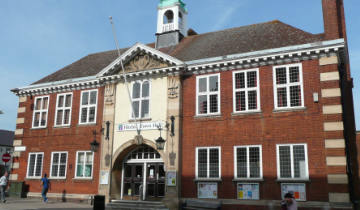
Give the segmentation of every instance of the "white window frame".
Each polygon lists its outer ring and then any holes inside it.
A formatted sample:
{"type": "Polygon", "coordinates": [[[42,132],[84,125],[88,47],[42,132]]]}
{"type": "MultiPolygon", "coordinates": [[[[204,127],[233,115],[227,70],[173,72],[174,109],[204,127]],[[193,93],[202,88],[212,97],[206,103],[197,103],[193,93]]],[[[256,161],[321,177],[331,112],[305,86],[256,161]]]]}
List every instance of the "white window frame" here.
{"type": "Polygon", "coordinates": [[[81,91],[80,103],[79,114],[79,124],[81,125],[92,124],[96,124],[97,120],[98,96],[98,89],[93,89],[91,90],[87,90],[81,91]],[[83,93],[88,92],[89,94],[89,103],[90,101],[90,93],[94,91],[96,91],[96,104],[90,105],[91,104],[86,105],[82,105],[83,93]],[[82,108],[87,108],[87,118],[86,122],[81,122],[81,118],[82,108]],[[95,107],[95,109],[94,122],[89,122],[90,110],[91,107],[95,107]]]}
{"type": "Polygon", "coordinates": [[[39,128],[45,128],[47,127],[48,117],[48,112],[50,101],[50,97],[48,94],[47,96],[43,96],[35,97],[34,102],[33,114],[32,123],[32,128],[36,129],[39,128]],[[34,127],[35,118],[35,114],[39,112],[40,113],[39,122],[39,126],[34,127]],[[41,126],[42,113],[45,112],[46,112],[46,121],[44,126],[41,126]],[[42,107],[43,100],[44,98],[48,98],[48,101],[46,109],[41,109],[42,107]],[[37,100],[37,99],[41,98],[41,101],[40,110],[36,110],[37,100]]]}
{"type": "Polygon", "coordinates": [[[197,76],[196,79],[196,115],[198,116],[217,115],[221,114],[221,77],[220,73],[216,73],[218,74],[212,74],[201,76],[197,76]],[[207,109],[207,113],[205,114],[200,114],[199,111],[199,105],[198,107],[199,100],[199,96],[207,96],[207,100],[208,104],[207,109]],[[210,95],[214,95],[217,94],[218,96],[218,112],[214,113],[210,113],[210,95]],[[218,76],[218,83],[219,83],[218,87],[218,91],[209,91],[210,87],[210,82],[209,78],[213,76],[218,76]],[[206,78],[207,80],[207,91],[205,92],[199,93],[199,80],[203,78],[206,78]]]}
{"type": "Polygon", "coordinates": [[[237,180],[258,180],[263,178],[263,174],[262,149],[262,145],[245,145],[243,146],[234,146],[234,179],[237,180]],[[249,149],[251,148],[259,148],[260,170],[260,176],[255,178],[250,178],[250,172],[249,149]],[[247,177],[242,177],[238,178],[237,175],[237,149],[239,148],[246,148],[247,156],[247,177]]]}
{"type": "Polygon", "coordinates": [[[131,83],[131,96],[130,119],[135,119],[135,117],[133,115],[133,102],[138,101],[139,101],[139,117],[136,117],[136,119],[146,119],[151,118],[151,84],[150,80],[138,80],[131,83]],[[142,100],[149,100],[149,116],[147,117],[142,118],[141,115],[142,104],[142,100]],[[134,100],[133,95],[133,87],[135,83],[140,83],[140,98],[134,100]],[[142,86],[144,82],[148,82],[149,84],[149,96],[143,98],[142,95],[142,86]]]}
{"type": "Polygon", "coordinates": [[[196,152],[195,165],[196,175],[196,179],[201,180],[217,180],[221,179],[221,147],[219,146],[217,147],[196,147],[196,152]],[[219,177],[209,177],[210,175],[210,149],[218,149],[219,153],[219,177]],[[207,149],[207,177],[198,177],[198,151],[201,149],[207,149]]]}
{"type": "Polygon", "coordinates": [[[77,179],[93,179],[94,163],[94,159],[95,153],[92,151],[77,151],[76,153],[75,172],[75,176],[73,176],[77,179]],[[87,153],[90,152],[92,153],[92,168],[91,177],[81,177],[77,176],[78,160],[78,154],[81,153],[85,153],[84,164],[84,170],[85,170],[86,154],[87,153]]]}
{"type": "Polygon", "coordinates": [[[52,152],[51,155],[50,169],[50,173],[49,178],[60,179],[66,179],[67,171],[68,156],[68,152],[66,151],[59,151],[55,152],[52,152]],[[53,169],[52,165],[53,167],[53,158],[54,154],[59,154],[59,161],[58,166],[59,164],[58,171],[58,176],[52,176],[53,169]],[[59,176],[60,171],[60,167],[61,163],[60,162],[61,158],[61,154],[66,154],[65,172],[65,175],[63,176],[59,176]]]}
{"type": "Polygon", "coordinates": [[[73,94],[71,91],[70,93],[66,93],[60,94],[57,95],[56,105],[55,114],[54,127],[70,126],[71,125],[71,121],[72,117],[71,116],[72,112],[73,94]],[[65,107],[60,108],[58,107],[58,103],[60,96],[64,96],[64,106],[65,106],[66,97],[67,95],[71,95],[71,100],[70,107],[65,107]],[[63,111],[62,122],[60,125],[57,125],[58,111],[59,111],[61,110],[63,111]],[[70,110],[69,117],[69,122],[68,124],[64,124],[65,116],[65,112],[66,110],[70,110]]]}
{"type": "Polygon", "coordinates": [[[277,176],[278,180],[309,180],[309,176],[308,159],[308,155],[307,144],[305,143],[303,144],[278,144],[276,145],[277,163],[277,176]],[[294,175],[294,166],[293,147],[295,146],[304,146],[305,160],[306,168],[305,166],[306,171],[306,175],[305,177],[295,178],[294,175]],[[291,178],[285,177],[287,178],[284,178],[280,177],[280,160],[279,147],[281,147],[282,146],[289,146],[290,148],[290,152],[291,170],[291,178]]]}
{"type": "Polygon", "coordinates": [[[44,164],[44,152],[33,152],[28,154],[27,169],[26,174],[26,178],[31,179],[38,179],[42,177],[42,173],[44,164]],[[42,155],[42,162],[41,167],[40,176],[29,176],[29,172],[30,162],[30,156],[32,155],[36,155],[35,157],[34,172],[35,175],[36,171],[37,162],[36,162],[38,155],[42,155]]]}
{"type": "Polygon", "coordinates": [[[273,66],[273,78],[274,98],[274,102],[275,110],[294,109],[304,108],[305,107],[304,102],[304,96],[303,77],[303,72],[302,63],[298,63],[296,64],[292,64],[277,66],[273,66]],[[300,85],[301,89],[301,106],[297,106],[293,107],[291,106],[290,91],[290,87],[293,86],[298,86],[296,85],[300,85]],[[279,88],[283,88],[286,87],[287,93],[287,106],[285,107],[280,107],[278,106],[278,102],[277,89],[279,88]],[[286,68],[286,75],[287,83],[285,84],[279,84],[278,86],[276,79],[276,69],[278,69],[279,68],[286,68]],[[289,69],[292,67],[299,67],[299,82],[294,83],[290,83],[290,78],[289,69]]]}
{"type": "Polygon", "coordinates": [[[258,112],[261,110],[260,95],[260,82],[259,69],[257,68],[255,69],[251,69],[238,71],[234,71],[232,75],[233,75],[233,112],[236,113],[256,112],[258,112]],[[236,93],[241,91],[245,91],[245,93],[246,109],[243,111],[236,111],[236,93]],[[250,91],[254,91],[255,89],[257,92],[257,109],[251,110],[249,110],[248,96],[248,92],[250,91]],[[257,77],[257,87],[253,87],[249,88],[247,86],[247,73],[250,72],[254,72],[255,70],[257,77]],[[235,75],[239,73],[244,73],[245,77],[245,88],[242,88],[236,89],[236,79],[235,75]]]}

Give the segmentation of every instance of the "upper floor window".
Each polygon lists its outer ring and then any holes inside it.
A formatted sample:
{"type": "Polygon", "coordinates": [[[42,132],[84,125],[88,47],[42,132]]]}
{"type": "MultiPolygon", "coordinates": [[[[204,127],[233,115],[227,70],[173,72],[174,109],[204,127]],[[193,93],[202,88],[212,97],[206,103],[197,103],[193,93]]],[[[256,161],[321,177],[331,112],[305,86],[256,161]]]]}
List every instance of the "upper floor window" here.
{"type": "Polygon", "coordinates": [[[42,153],[29,153],[28,163],[27,168],[27,178],[41,178],[42,174],[43,160],[44,153],[40,152],[42,153]]]}
{"type": "Polygon", "coordinates": [[[91,90],[87,91],[82,91],[81,94],[80,113],[80,124],[94,123],[96,122],[97,104],[97,98],[98,90],[91,90]]]}
{"type": "Polygon", "coordinates": [[[76,173],[75,177],[78,178],[92,178],[93,164],[93,152],[89,151],[79,151],[77,152],[76,161],[76,173]]]}
{"type": "Polygon", "coordinates": [[[220,113],[220,74],[213,74],[215,75],[198,76],[197,79],[197,85],[196,89],[197,95],[197,106],[196,111],[197,109],[197,115],[201,115],[218,114],[220,113]]]}
{"type": "Polygon", "coordinates": [[[196,148],[196,178],[212,178],[216,179],[221,177],[221,156],[220,147],[206,147],[202,148],[196,148]]]}
{"type": "Polygon", "coordinates": [[[277,145],[277,163],[278,179],[308,179],[308,168],[307,153],[307,149],[306,144],[289,144],[285,145],[277,145]]]}
{"type": "Polygon", "coordinates": [[[262,178],[262,159],[261,146],[239,146],[234,148],[235,162],[235,178],[242,179],[257,179],[262,178]]]}
{"type": "Polygon", "coordinates": [[[49,96],[43,96],[41,97],[37,97],[35,98],[35,102],[33,116],[33,128],[45,128],[47,125],[47,118],[49,102],[49,96]]]}
{"type": "Polygon", "coordinates": [[[260,104],[259,81],[259,76],[258,69],[254,70],[250,70],[233,72],[233,99],[234,99],[233,103],[235,113],[239,112],[254,111],[260,111],[260,104]]]}
{"type": "Polygon", "coordinates": [[[278,66],[273,68],[274,82],[274,87],[275,109],[291,108],[302,107],[304,106],[303,88],[302,69],[302,64],[293,64],[289,65],[283,66],[278,66]]]}
{"type": "Polygon", "coordinates": [[[67,93],[65,94],[58,94],[57,98],[56,109],[55,126],[66,126],[70,125],[71,121],[71,116],[72,98],[72,93],[67,93]]]}
{"type": "Polygon", "coordinates": [[[52,153],[51,164],[51,168],[50,177],[55,178],[65,178],[66,176],[67,157],[67,152],[54,152],[52,153]]]}
{"type": "Polygon", "coordinates": [[[150,89],[150,82],[148,81],[137,81],[133,83],[132,94],[132,100],[133,106],[132,118],[147,118],[151,115],[149,115],[150,89]]]}

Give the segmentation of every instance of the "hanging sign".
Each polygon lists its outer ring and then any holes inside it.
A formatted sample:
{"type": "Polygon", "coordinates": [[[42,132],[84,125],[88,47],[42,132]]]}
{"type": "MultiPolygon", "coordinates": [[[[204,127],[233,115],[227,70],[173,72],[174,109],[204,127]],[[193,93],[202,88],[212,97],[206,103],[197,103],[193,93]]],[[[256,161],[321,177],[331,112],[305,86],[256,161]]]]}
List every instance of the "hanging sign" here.
{"type": "Polygon", "coordinates": [[[238,183],[237,187],[238,199],[243,200],[259,200],[259,184],[243,183],[245,184],[239,183],[238,183]]]}
{"type": "Polygon", "coordinates": [[[163,122],[157,121],[159,122],[151,122],[133,123],[125,123],[119,124],[117,127],[117,131],[119,132],[130,131],[134,131],[138,130],[136,128],[140,129],[141,130],[157,130],[160,128],[158,127],[163,128],[165,127],[165,123],[163,122]]]}

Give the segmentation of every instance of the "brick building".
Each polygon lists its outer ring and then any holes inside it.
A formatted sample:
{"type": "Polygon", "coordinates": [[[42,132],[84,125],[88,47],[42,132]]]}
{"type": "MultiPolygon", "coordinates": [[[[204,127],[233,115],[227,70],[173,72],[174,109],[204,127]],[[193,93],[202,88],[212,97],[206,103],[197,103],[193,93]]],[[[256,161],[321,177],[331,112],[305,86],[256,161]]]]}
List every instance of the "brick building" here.
{"type": "Polygon", "coordinates": [[[158,18],[156,42],[148,45],[138,43],[131,47],[118,51],[110,51],[91,54],[29,86],[12,90],[19,96],[19,106],[14,145],[24,149],[15,153],[14,165],[11,180],[24,181],[27,187],[28,195],[39,196],[39,178],[45,172],[50,175],[54,188],[49,195],[55,197],[64,197],[85,199],[94,194],[104,194],[111,200],[141,199],[162,201],[172,209],[176,209],[182,199],[208,199],[221,201],[225,210],[247,206],[257,207],[278,206],[285,192],[292,192],[302,207],[319,208],[338,206],[349,209],[358,198],[358,168],[352,93],[352,82],[349,65],[343,4],[343,0],[322,0],[325,30],[324,34],[311,34],[276,20],[268,22],[202,34],[198,34],[187,27],[187,10],[182,0],[161,0],[158,9],[158,18]],[[98,150],[91,151],[90,146],[94,139],[100,144],[98,150]],[[164,148],[159,143],[162,138],[166,140],[164,148]]]}

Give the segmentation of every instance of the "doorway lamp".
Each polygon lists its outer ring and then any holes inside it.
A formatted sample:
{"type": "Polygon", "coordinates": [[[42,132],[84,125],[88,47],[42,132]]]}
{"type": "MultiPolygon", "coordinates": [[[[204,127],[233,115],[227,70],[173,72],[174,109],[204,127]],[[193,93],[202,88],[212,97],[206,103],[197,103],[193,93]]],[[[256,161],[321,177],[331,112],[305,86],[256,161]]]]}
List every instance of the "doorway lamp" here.
{"type": "Polygon", "coordinates": [[[96,152],[99,146],[99,144],[96,140],[96,133],[97,135],[96,130],[93,131],[94,139],[90,144],[91,148],[91,151],[96,152]]]}

